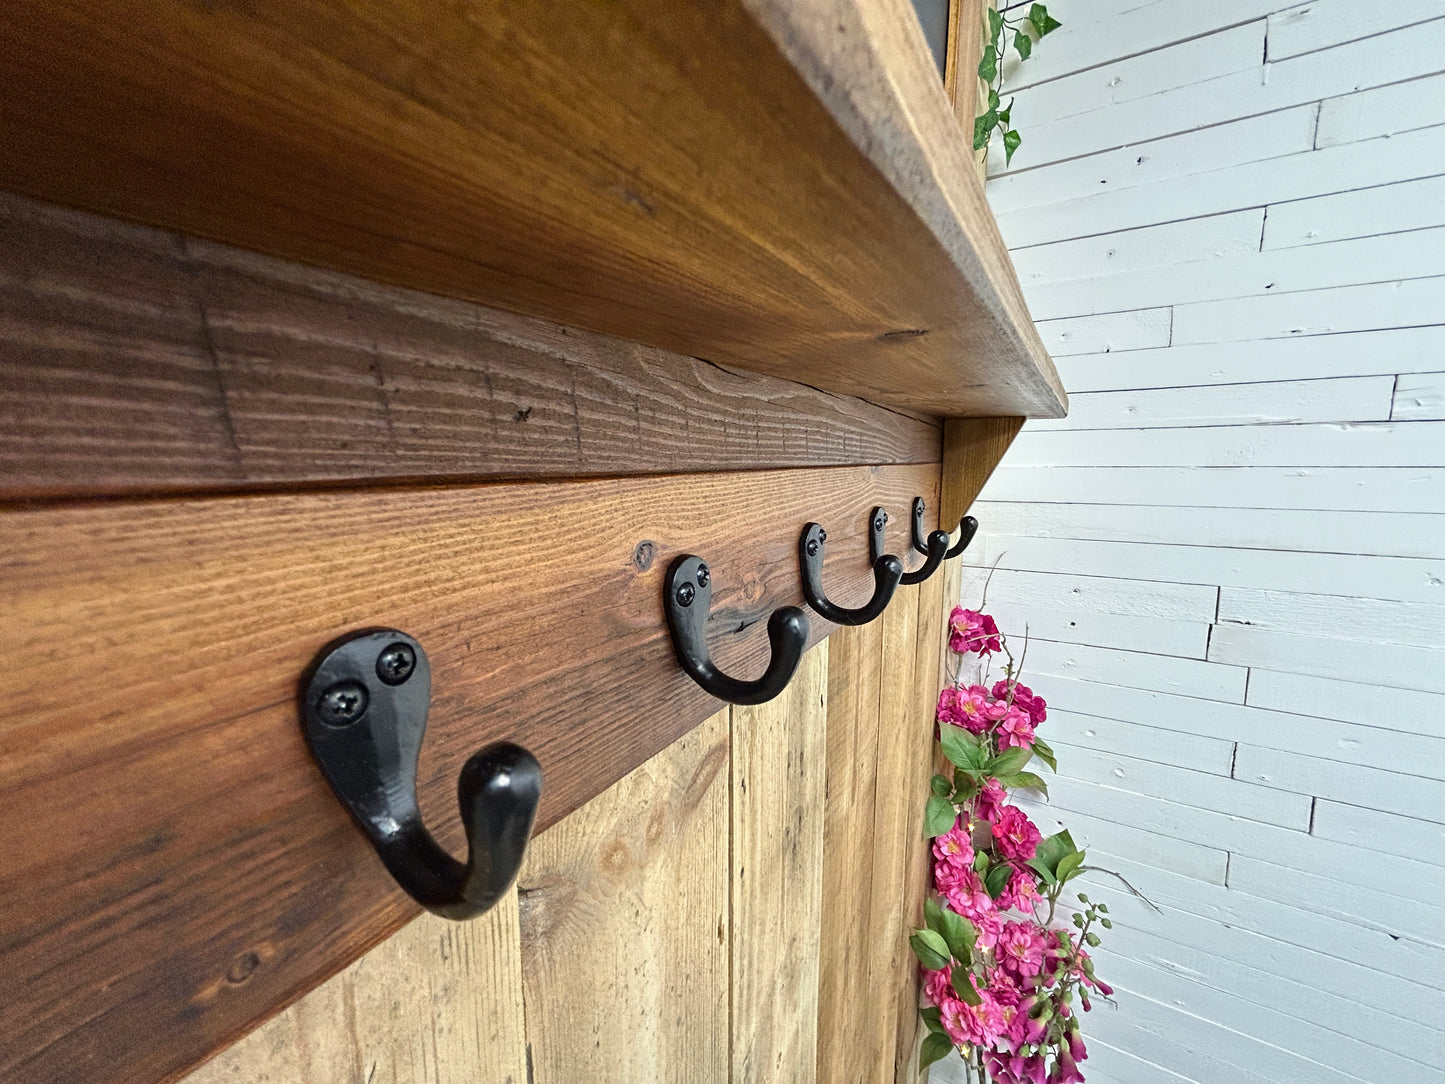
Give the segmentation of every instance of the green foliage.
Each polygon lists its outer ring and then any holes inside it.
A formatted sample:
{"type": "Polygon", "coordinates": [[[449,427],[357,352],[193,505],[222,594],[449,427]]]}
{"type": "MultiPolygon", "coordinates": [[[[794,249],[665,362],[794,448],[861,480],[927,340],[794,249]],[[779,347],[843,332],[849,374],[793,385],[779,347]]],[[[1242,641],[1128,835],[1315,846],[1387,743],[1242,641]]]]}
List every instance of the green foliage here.
{"type": "Polygon", "coordinates": [[[943,1031],[931,1031],[923,1040],[920,1053],[919,1066],[920,1071],[947,1056],[953,1049],[952,1041],[943,1031]]]}
{"type": "Polygon", "coordinates": [[[1016,747],[1005,750],[988,762],[987,768],[988,774],[1001,779],[1006,776],[1010,776],[1024,768],[1033,755],[1032,749],[1025,747],[1016,747]]]}
{"type": "Polygon", "coordinates": [[[957,967],[952,970],[950,977],[950,983],[955,993],[961,1001],[971,1006],[981,1005],[982,1000],[970,981],[970,971],[962,967],[957,967]]]}
{"type": "Polygon", "coordinates": [[[914,932],[909,942],[915,955],[926,969],[935,970],[948,966],[950,957],[947,945],[942,936],[933,930],[927,928],[914,932]]]}
{"type": "Polygon", "coordinates": [[[1001,862],[990,869],[984,877],[984,884],[991,898],[996,900],[1006,888],[1013,873],[1013,868],[1007,862],[1001,862]]]}
{"type": "MultiPolygon", "coordinates": [[[[1022,136],[1012,127],[1011,107],[1000,109],[999,89],[1003,78],[1003,61],[1007,46],[1011,44],[1021,63],[1029,59],[1037,41],[1062,25],[1049,14],[1044,4],[1034,3],[1024,18],[1010,20],[996,10],[988,10],[983,52],[976,74],[988,86],[988,108],[976,117],[973,136],[973,149],[986,151],[994,130],[1000,131],[1008,164],[1022,142],[1022,136]]],[[[1053,767],[1051,750],[1047,761],[1053,767]]]]}
{"type": "Polygon", "coordinates": [[[928,928],[939,934],[944,940],[952,957],[966,966],[971,964],[973,951],[979,933],[973,923],[940,904],[930,897],[925,903],[925,918],[928,928]]]}
{"type": "Polygon", "coordinates": [[[1057,772],[1057,762],[1055,754],[1050,745],[1042,739],[1035,737],[1032,746],[1035,756],[1048,765],[1052,771],[1057,772]]]}
{"type": "Polygon", "coordinates": [[[953,827],[957,814],[953,803],[947,798],[933,794],[928,798],[925,815],[925,836],[930,839],[945,834],[953,827]]]}
{"type": "Polygon", "coordinates": [[[957,768],[975,771],[983,769],[988,761],[988,753],[976,737],[959,727],[948,724],[940,724],[940,742],[945,758],[957,768]]]}
{"type": "Polygon", "coordinates": [[[930,781],[930,788],[933,795],[940,797],[950,797],[953,787],[951,782],[947,776],[939,774],[935,774],[930,781]]]}

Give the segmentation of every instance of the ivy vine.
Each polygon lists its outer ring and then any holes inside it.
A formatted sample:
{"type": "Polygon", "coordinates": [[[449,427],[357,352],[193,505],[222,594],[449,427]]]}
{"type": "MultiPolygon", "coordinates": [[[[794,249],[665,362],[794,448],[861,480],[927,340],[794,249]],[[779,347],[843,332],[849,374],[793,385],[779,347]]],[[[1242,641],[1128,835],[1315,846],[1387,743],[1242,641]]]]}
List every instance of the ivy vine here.
{"type": "Polygon", "coordinates": [[[1036,41],[1063,25],[1049,14],[1044,3],[1033,3],[1025,16],[1011,20],[997,10],[988,9],[983,55],[977,70],[978,76],[988,87],[988,109],[975,118],[973,145],[975,150],[984,150],[985,158],[994,129],[1001,131],[1007,166],[1023,139],[1011,123],[1012,97],[1007,107],[1001,107],[999,92],[1003,78],[1003,61],[1009,43],[1022,61],[1030,58],[1036,41]]]}

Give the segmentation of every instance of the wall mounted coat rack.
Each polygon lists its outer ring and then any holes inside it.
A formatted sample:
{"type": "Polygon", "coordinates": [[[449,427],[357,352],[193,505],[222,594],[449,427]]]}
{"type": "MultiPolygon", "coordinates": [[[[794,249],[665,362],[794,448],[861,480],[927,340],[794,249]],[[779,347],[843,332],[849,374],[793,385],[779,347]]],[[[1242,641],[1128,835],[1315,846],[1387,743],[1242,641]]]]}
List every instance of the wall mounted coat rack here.
{"type": "Polygon", "coordinates": [[[429,714],[431,677],[427,657],[417,640],[390,628],[353,632],[323,649],[302,681],[302,713],[307,744],[339,800],[350,811],[399,885],[427,910],[451,919],[471,918],[488,910],[505,894],[519,870],[541,797],[542,776],[539,764],[527,750],[505,741],[488,745],[468,759],[459,776],[458,797],[470,851],[463,865],[437,843],[423,824],[417,800],[417,764],[429,714]]]}
{"type": "MultiPolygon", "coordinates": [[[[765,673],[754,681],[743,681],[720,672],[711,661],[705,638],[711,599],[711,574],[707,565],[696,555],[682,555],[671,564],[664,583],[664,610],[677,657],[684,670],[708,693],[730,703],[758,704],[778,696],[792,677],[808,641],[808,618],[798,607],[786,606],[772,613],[767,627],[773,651],[765,673]]],[[[799,563],[803,594],[809,606],[828,622],[855,627],[873,621],[884,612],[899,586],[918,584],[929,578],[945,561],[963,553],[977,532],[977,520],[967,515],[959,521],[959,541],[951,546],[949,532],[939,529],[923,535],[926,501],[916,497],[912,504],[911,546],[926,558],[914,572],[904,572],[901,558],[885,552],[887,513],[881,506],[873,508],[869,525],[870,559],[873,565],[874,591],[870,599],[859,607],[842,607],[828,599],[822,584],[826,530],[817,522],[806,523],[799,540],[799,563]]]]}

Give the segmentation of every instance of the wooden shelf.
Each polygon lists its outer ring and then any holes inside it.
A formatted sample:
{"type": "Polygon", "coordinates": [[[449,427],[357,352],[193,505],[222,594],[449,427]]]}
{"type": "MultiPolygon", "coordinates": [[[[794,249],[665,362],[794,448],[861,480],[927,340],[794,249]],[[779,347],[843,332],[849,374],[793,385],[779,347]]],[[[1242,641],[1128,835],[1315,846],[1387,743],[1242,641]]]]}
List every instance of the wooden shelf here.
{"type": "Polygon", "coordinates": [[[264,5],[212,5],[184,0],[15,0],[0,7],[1,187],[412,288],[544,317],[898,407],[948,416],[1061,416],[1066,398],[1031,322],[951,109],[906,0],[735,0],[705,7],[655,0],[524,5],[430,0],[284,0],[264,5]]]}

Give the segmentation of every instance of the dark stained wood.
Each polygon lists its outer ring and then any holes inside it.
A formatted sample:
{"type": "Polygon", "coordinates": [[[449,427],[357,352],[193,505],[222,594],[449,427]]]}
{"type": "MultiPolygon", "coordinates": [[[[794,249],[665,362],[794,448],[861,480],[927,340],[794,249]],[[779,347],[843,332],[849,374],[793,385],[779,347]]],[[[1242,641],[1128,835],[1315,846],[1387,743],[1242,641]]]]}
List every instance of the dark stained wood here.
{"type": "Polygon", "coordinates": [[[0,497],[110,494],[402,478],[536,478],[938,461],[940,425],[855,399],[768,377],[727,371],[705,362],[589,332],[360,280],[0,192],[0,497]]]}
{"type": "Polygon", "coordinates": [[[1002,417],[996,418],[952,419],[945,422],[942,468],[942,495],[939,522],[956,526],[960,518],[965,515],[1023,425],[1024,418],[1002,417]]]}
{"type": "Polygon", "coordinates": [[[521,5],[492,0],[285,0],[257,5],[185,0],[11,0],[0,6],[0,186],[384,281],[524,312],[880,402],[944,415],[1062,415],[1065,396],[1035,330],[971,164],[967,138],[955,120],[907,0],[727,0],[709,5],[662,0],[597,0],[521,5]]]}
{"type": "MultiPolygon", "coordinates": [[[[827,583],[845,606],[871,591],[865,530],[870,507],[882,503],[902,523],[915,493],[937,502],[938,465],[933,464],[501,485],[82,503],[0,513],[0,617],[7,634],[7,664],[0,673],[0,968],[0,1080],[150,1083],[181,1072],[344,966],[415,913],[325,786],[304,748],[294,702],[299,676],[318,648],[360,625],[394,626],[418,636],[432,660],[435,700],[421,767],[423,811],[446,845],[461,848],[454,784],[462,761],[484,741],[505,736],[527,743],[541,759],[548,782],[539,823],[551,825],[718,709],[677,667],[660,613],[661,578],[672,557],[687,549],[706,556],[714,571],[714,656],[745,678],[762,670],[765,616],[779,604],[798,603],[797,534],[810,518],[829,527],[827,583]]],[[[814,642],[829,629],[814,618],[814,642]]]]}

